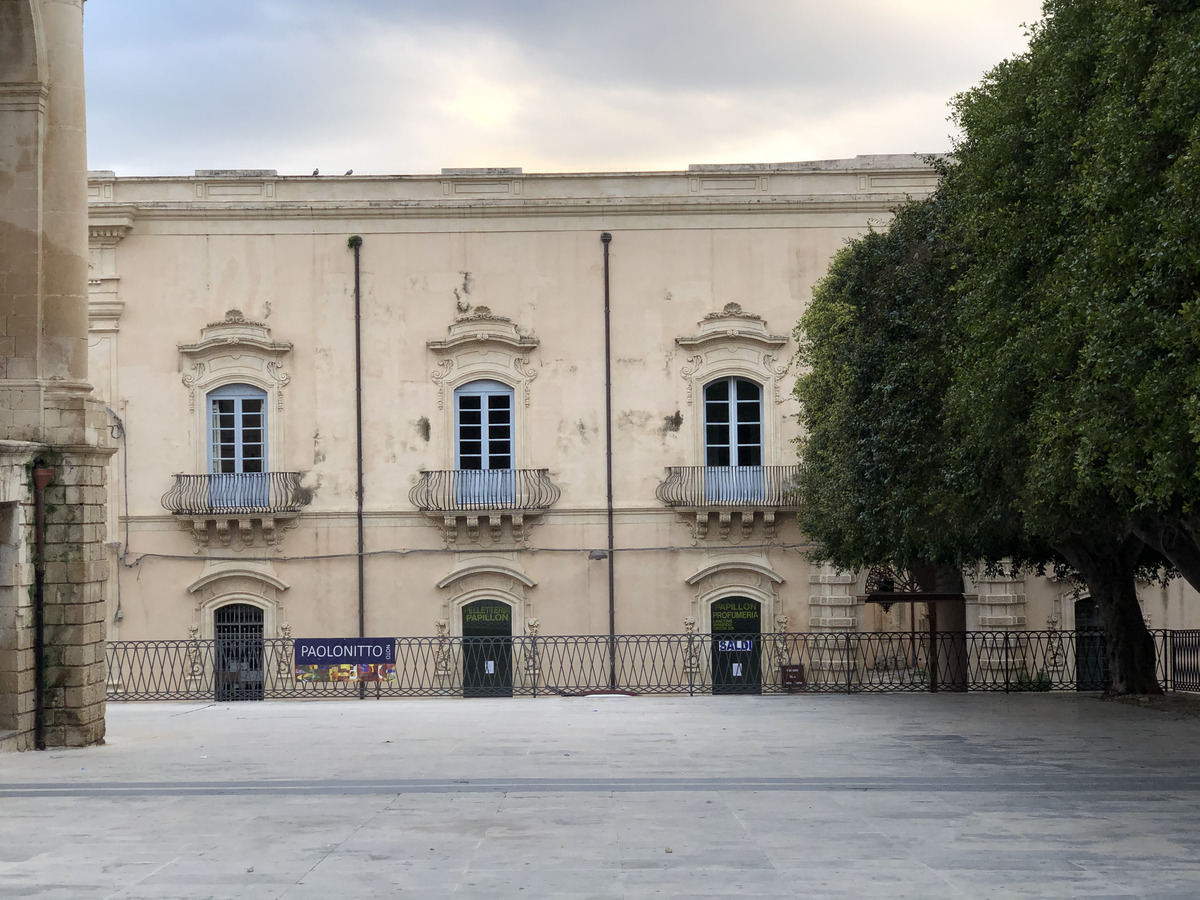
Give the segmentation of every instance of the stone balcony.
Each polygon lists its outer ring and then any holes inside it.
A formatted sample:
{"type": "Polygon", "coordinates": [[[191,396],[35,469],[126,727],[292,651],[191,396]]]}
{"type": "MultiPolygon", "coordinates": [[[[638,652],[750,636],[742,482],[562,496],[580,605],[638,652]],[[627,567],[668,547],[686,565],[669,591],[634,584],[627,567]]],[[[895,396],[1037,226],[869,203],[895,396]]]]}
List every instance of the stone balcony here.
{"type": "Polygon", "coordinates": [[[302,508],[312,501],[312,493],[301,485],[301,474],[296,472],[251,473],[191,475],[176,474],[173,487],[162,497],[162,506],[176,515],[201,547],[216,543],[228,547],[236,539],[248,545],[258,542],[275,543],[284,529],[294,526],[302,508]]]}
{"type": "Polygon", "coordinates": [[[503,541],[506,529],[512,540],[518,543],[525,541],[528,526],[539,520],[542,514],[560,498],[560,489],[550,480],[547,469],[462,470],[421,471],[419,482],[410,490],[409,501],[437,523],[448,543],[455,543],[464,538],[471,543],[480,542],[481,530],[493,542],[503,541]]]}
{"type": "Polygon", "coordinates": [[[751,537],[756,522],[760,523],[765,537],[774,538],[777,512],[798,509],[800,497],[796,485],[799,465],[785,466],[686,466],[668,467],[668,475],[655,491],[658,499],[675,510],[691,524],[697,539],[709,538],[711,521],[715,520],[717,537],[728,538],[736,518],[742,537],[751,537]]]}

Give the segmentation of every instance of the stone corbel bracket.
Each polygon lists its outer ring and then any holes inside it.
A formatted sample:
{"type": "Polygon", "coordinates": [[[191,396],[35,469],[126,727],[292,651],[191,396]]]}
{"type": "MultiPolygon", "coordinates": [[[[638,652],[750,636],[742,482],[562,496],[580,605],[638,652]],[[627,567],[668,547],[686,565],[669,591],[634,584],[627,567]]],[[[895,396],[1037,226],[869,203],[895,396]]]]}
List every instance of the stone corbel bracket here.
{"type": "Polygon", "coordinates": [[[773,540],[777,535],[777,510],[760,508],[730,508],[697,507],[676,509],[678,520],[689,526],[694,540],[703,541],[716,539],[727,541],[737,533],[745,541],[754,536],[756,524],[764,540],[773,540]],[[714,535],[709,519],[715,519],[717,527],[714,535]],[[733,525],[736,520],[738,528],[734,530],[733,525]]]}
{"type": "Polygon", "coordinates": [[[528,541],[530,528],[543,520],[543,510],[520,510],[503,509],[496,510],[464,512],[460,511],[425,511],[425,513],[440,530],[446,547],[453,547],[465,544],[488,546],[507,543],[517,546],[525,546],[528,541]]]}
{"type": "Polygon", "coordinates": [[[199,556],[207,549],[220,548],[238,551],[249,548],[266,546],[278,549],[285,534],[298,526],[299,513],[267,514],[254,513],[240,516],[182,515],[177,517],[179,527],[190,534],[195,544],[194,552],[199,556]]]}

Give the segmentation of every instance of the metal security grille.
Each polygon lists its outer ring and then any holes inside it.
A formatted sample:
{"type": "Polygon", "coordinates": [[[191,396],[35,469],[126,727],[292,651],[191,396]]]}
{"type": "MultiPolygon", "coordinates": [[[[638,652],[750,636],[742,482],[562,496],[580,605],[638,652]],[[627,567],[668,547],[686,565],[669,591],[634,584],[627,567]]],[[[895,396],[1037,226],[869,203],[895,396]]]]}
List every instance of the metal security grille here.
{"type": "Polygon", "coordinates": [[[214,614],[215,697],[218,701],[261,700],[264,695],[264,649],[263,610],[247,604],[231,604],[217,609],[214,614]]]}

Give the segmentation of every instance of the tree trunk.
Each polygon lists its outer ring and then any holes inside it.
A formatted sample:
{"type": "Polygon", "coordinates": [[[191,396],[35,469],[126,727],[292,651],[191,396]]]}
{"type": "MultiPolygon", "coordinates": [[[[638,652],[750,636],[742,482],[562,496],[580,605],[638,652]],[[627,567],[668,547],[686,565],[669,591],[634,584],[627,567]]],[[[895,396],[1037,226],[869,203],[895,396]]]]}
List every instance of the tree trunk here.
{"type": "MultiPolygon", "coordinates": [[[[939,631],[936,668],[939,690],[952,691],[967,691],[969,684],[969,657],[965,631],[965,604],[962,600],[937,602],[933,615],[939,631]]],[[[962,594],[965,589],[961,570],[954,566],[918,565],[911,570],[912,576],[923,592],[962,594]]]]}
{"type": "Polygon", "coordinates": [[[1136,562],[1143,549],[1143,543],[1135,536],[1122,539],[1071,539],[1060,544],[1055,548],[1081,576],[1098,606],[1103,620],[1111,679],[1110,694],[1163,694],[1156,673],[1157,656],[1154,639],[1146,627],[1136,593],[1136,562]]]}

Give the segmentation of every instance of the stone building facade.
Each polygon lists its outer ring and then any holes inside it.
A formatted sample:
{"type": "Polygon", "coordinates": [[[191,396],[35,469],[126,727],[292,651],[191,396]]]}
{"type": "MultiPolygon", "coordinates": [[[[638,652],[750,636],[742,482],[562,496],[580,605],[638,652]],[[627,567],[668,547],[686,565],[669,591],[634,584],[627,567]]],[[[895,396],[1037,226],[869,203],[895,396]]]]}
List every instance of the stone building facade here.
{"type": "MultiPolygon", "coordinates": [[[[110,517],[120,575],[109,593],[110,635],[122,639],[210,638],[234,608],[272,636],[375,636],[462,634],[472,614],[495,608],[509,634],[595,634],[616,633],[707,632],[734,604],[762,631],[908,629],[907,607],[884,612],[861,602],[866,577],[811,564],[795,521],[794,327],[833,254],[851,237],[886,223],[895,204],[933,189],[937,176],[917,157],[889,156],[778,165],[694,166],[683,172],[530,175],[514,169],[444,170],[440,175],[389,177],[283,177],[270,170],[198,171],[191,177],[143,178],[90,173],[90,352],[93,377],[121,440],[111,471],[117,499],[110,517]]],[[[1073,627],[1074,587],[1040,579],[1008,581],[980,577],[969,589],[967,624],[972,628],[1073,627]]],[[[1181,624],[1181,599],[1173,594],[1148,602],[1154,627],[1181,624]]]]}

